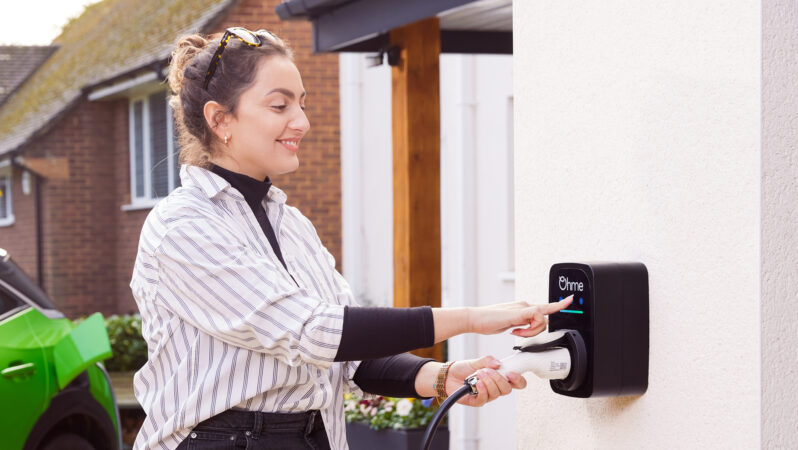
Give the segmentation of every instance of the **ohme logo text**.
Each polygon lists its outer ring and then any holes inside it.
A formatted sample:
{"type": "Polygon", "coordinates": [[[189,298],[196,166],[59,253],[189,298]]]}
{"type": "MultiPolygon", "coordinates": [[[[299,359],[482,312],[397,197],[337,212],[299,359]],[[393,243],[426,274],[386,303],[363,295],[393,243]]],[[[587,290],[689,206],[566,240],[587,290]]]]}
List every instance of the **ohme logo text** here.
{"type": "Polygon", "coordinates": [[[572,282],[565,276],[559,276],[559,286],[560,290],[567,291],[577,291],[582,292],[584,288],[583,286],[583,282],[572,282]]]}

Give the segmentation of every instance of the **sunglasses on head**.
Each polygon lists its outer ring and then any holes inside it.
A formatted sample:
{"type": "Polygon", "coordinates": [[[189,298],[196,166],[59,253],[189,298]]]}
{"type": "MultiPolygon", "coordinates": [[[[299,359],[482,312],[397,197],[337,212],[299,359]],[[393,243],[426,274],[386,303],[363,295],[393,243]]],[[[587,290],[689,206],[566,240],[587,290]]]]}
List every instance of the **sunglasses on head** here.
{"type": "Polygon", "coordinates": [[[254,32],[242,27],[234,27],[226,29],[214,54],[210,62],[203,85],[203,89],[207,90],[209,83],[215,72],[221,59],[222,54],[228,43],[230,38],[234,37],[252,47],[260,47],[262,44],[262,39],[259,35],[263,36],[267,34],[277,38],[274,34],[266,30],[262,29],[254,32]]]}

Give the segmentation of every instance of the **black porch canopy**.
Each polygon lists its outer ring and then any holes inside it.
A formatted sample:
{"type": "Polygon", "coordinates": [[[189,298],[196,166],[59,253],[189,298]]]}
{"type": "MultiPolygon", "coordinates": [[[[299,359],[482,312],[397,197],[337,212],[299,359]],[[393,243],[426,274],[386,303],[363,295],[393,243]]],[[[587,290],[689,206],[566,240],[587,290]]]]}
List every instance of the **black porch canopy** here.
{"type": "Polygon", "coordinates": [[[375,52],[383,50],[389,45],[389,33],[392,29],[432,17],[440,18],[440,53],[512,54],[512,0],[288,0],[276,7],[277,14],[283,20],[307,20],[312,23],[314,52],[375,52]]]}

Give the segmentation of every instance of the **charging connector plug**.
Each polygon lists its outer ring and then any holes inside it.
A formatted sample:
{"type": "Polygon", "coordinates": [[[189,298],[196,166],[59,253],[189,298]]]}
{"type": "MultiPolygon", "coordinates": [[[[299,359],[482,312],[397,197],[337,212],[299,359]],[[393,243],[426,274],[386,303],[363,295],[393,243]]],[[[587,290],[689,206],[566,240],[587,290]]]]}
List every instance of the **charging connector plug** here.
{"type": "MultiPolygon", "coordinates": [[[[509,372],[514,372],[518,374],[522,374],[526,372],[531,372],[543,379],[563,380],[569,376],[571,369],[571,357],[569,351],[563,348],[557,348],[544,351],[536,352],[525,352],[519,351],[501,360],[501,365],[497,371],[506,378],[509,372]]],[[[471,395],[477,395],[478,393],[476,386],[478,379],[477,375],[473,374],[466,379],[466,383],[471,389],[471,395]]]]}
{"type": "MultiPolygon", "coordinates": [[[[552,386],[564,391],[573,391],[579,388],[584,382],[587,374],[588,364],[587,349],[584,340],[578,330],[565,329],[543,334],[524,340],[522,344],[513,348],[524,353],[535,353],[544,352],[554,348],[562,348],[568,350],[570,357],[570,373],[564,378],[550,377],[552,386]]],[[[540,375],[536,373],[540,378],[545,378],[540,375]]]]}
{"type": "MultiPolygon", "coordinates": [[[[514,347],[516,352],[502,360],[498,372],[506,378],[509,372],[514,372],[520,374],[531,372],[542,379],[557,380],[565,386],[576,388],[581,384],[585,376],[587,363],[585,346],[580,334],[572,330],[561,330],[550,333],[545,333],[525,340],[521,345],[514,347]]],[[[477,394],[476,384],[478,380],[475,373],[466,379],[466,384],[470,386],[472,396],[477,394]]]]}

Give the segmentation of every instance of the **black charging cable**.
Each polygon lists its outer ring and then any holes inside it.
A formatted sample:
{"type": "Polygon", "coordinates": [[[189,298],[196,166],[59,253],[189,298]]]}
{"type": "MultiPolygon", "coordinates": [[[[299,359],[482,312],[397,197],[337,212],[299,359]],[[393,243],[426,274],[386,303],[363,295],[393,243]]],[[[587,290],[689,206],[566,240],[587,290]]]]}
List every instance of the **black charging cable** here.
{"type": "Polygon", "coordinates": [[[426,429],[424,437],[422,441],[421,450],[428,450],[431,444],[438,427],[450,408],[461,398],[468,394],[477,395],[476,384],[478,380],[476,376],[471,376],[466,380],[464,385],[447,398],[440,406],[432,418],[426,429]]]}

